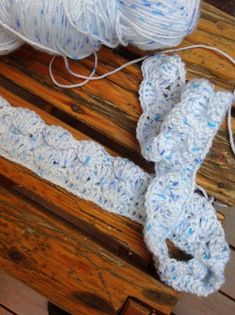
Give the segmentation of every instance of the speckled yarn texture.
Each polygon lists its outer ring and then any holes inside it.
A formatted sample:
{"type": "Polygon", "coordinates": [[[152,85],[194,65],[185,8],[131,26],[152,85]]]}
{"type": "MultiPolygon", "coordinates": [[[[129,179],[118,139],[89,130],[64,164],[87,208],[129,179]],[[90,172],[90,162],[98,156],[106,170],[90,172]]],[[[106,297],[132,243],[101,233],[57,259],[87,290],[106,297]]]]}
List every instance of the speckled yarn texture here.
{"type": "Polygon", "coordinates": [[[185,67],[179,56],[156,55],[147,59],[142,65],[143,79],[140,89],[140,100],[143,111],[137,126],[137,135],[143,156],[148,160],[155,163],[155,174],[148,174],[129,160],[110,156],[103,147],[92,141],[78,141],[66,130],[58,126],[47,125],[35,112],[22,108],[14,108],[4,99],[0,98],[0,155],[12,161],[22,164],[40,176],[64,188],[77,196],[94,202],[104,209],[127,217],[144,225],[144,239],[153,256],[156,267],[162,281],[178,290],[205,296],[219,289],[224,281],[224,269],[229,257],[229,247],[225,240],[224,232],[210,200],[195,192],[196,186],[195,179],[197,171],[202,163],[212,143],[214,137],[233,99],[232,93],[215,91],[213,85],[206,80],[192,80],[186,83],[185,76],[185,67]],[[170,240],[180,249],[193,257],[187,261],[180,261],[169,256],[166,240],[170,240]]]}
{"type": "Polygon", "coordinates": [[[99,50],[102,45],[114,48],[121,44],[126,45],[131,44],[145,50],[176,46],[182,41],[185,36],[192,32],[198,22],[200,11],[200,0],[95,0],[7,0],[0,0],[0,54],[6,54],[16,49],[21,45],[26,42],[34,47],[56,55],[61,55],[76,59],[81,59],[99,50]]]}

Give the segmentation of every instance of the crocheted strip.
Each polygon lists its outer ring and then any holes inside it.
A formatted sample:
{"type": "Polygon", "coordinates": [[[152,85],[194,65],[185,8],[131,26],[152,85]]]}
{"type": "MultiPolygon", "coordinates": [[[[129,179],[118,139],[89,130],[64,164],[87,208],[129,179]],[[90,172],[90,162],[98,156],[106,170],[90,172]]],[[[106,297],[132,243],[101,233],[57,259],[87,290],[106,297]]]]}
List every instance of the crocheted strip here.
{"type": "Polygon", "coordinates": [[[219,288],[224,281],[223,271],[229,258],[229,247],[225,240],[222,226],[217,220],[214,208],[207,199],[194,193],[195,187],[195,175],[210,147],[214,136],[217,131],[226,111],[233,101],[232,93],[215,92],[213,86],[207,80],[193,80],[185,85],[185,78],[184,65],[179,57],[162,56],[150,57],[143,65],[144,80],[140,88],[140,99],[143,110],[143,114],[140,119],[137,132],[144,155],[150,160],[155,161],[157,175],[150,184],[147,191],[145,204],[147,216],[144,232],[145,242],[154,256],[154,260],[162,280],[176,289],[182,291],[190,292],[206,296],[219,288]],[[178,247],[193,257],[188,262],[178,261],[169,256],[166,239],[170,240],[178,247]]]}
{"type": "Polygon", "coordinates": [[[143,112],[137,124],[137,138],[140,143],[142,155],[149,161],[149,153],[151,149],[153,138],[160,133],[161,126],[170,110],[180,101],[182,89],[185,83],[186,77],[185,65],[181,62],[181,58],[178,56],[169,56],[160,54],[149,58],[143,62],[142,66],[143,80],[140,86],[139,93],[140,102],[143,112]]]}
{"type": "Polygon", "coordinates": [[[233,100],[232,93],[214,91],[213,87],[207,80],[191,80],[186,84],[181,97],[181,102],[174,107],[167,116],[162,126],[160,136],[154,138],[152,144],[151,157],[157,156],[156,162],[163,160],[173,166],[181,168],[185,165],[190,166],[192,172],[197,171],[209,150],[213,139],[218,130],[225,115],[233,100]]]}
{"type": "Polygon", "coordinates": [[[174,56],[158,55],[150,58],[144,61],[142,68],[144,79],[140,87],[140,100],[143,111],[137,126],[137,137],[140,142],[143,155],[149,160],[155,162],[164,161],[171,166],[183,167],[185,164],[189,164],[194,168],[198,169],[209,149],[211,142],[217,131],[226,112],[233,101],[233,97],[232,93],[224,92],[215,92],[213,86],[209,81],[197,79],[189,82],[185,85],[185,72],[184,65],[181,61],[180,57],[174,56]]]}
{"type": "Polygon", "coordinates": [[[10,160],[25,166],[40,176],[80,197],[94,202],[108,211],[123,215],[133,220],[143,224],[146,216],[144,205],[144,198],[146,190],[151,179],[149,175],[129,160],[110,156],[101,145],[95,142],[86,140],[78,141],[66,130],[60,127],[46,125],[42,119],[34,112],[27,109],[11,107],[7,101],[0,97],[0,155],[10,160]]]}

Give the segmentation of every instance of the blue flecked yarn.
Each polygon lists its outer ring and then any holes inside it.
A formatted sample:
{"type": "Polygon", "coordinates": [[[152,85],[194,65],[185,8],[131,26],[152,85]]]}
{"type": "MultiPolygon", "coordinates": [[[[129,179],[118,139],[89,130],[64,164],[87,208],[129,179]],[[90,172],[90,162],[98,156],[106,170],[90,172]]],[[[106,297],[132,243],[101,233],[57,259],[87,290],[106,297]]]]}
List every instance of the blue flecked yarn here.
{"type": "Polygon", "coordinates": [[[66,56],[76,59],[81,59],[95,52],[103,45],[113,48],[121,44],[125,45],[132,44],[140,48],[145,50],[176,46],[180,43],[185,36],[191,33],[197,22],[199,17],[199,12],[200,0],[124,0],[49,0],[11,0],[11,1],[0,1],[0,54],[8,53],[21,45],[22,43],[27,42],[33,46],[53,54],[66,56]]]}

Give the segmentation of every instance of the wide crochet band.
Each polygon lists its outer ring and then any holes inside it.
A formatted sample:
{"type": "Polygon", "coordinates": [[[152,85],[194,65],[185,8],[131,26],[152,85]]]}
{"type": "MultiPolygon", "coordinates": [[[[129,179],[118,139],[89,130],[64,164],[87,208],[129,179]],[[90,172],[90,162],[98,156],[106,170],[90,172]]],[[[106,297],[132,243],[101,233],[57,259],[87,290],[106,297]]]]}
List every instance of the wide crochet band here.
{"type": "Polygon", "coordinates": [[[193,80],[186,83],[184,65],[178,56],[156,55],[146,60],[142,67],[144,79],[140,88],[140,99],[143,111],[137,126],[137,135],[144,158],[155,163],[155,174],[148,174],[129,160],[110,156],[103,147],[92,141],[78,141],[67,131],[61,127],[48,125],[34,112],[27,109],[11,107],[6,100],[0,98],[0,155],[12,161],[22,164],[40,176],[64,188],[77,196],[94,202],[107,210],[130,218],[144,225],[144,236],[147,246],[153,254],[156,267],[162,280],[176,289],[206,296],[219,288],[224,280],[224,269],[229,257],[229,247],[225,240],[223,230],[210,201],[195,192],[195,181],[196,173],[211,146],[214,137],[233,99],[232,93],[214,91],[214,87],[207,80],[193,80]],[[170,257],[166,243],[167,238],[178,247],[193,257],[188,261],[179,261],[170,257]]]}

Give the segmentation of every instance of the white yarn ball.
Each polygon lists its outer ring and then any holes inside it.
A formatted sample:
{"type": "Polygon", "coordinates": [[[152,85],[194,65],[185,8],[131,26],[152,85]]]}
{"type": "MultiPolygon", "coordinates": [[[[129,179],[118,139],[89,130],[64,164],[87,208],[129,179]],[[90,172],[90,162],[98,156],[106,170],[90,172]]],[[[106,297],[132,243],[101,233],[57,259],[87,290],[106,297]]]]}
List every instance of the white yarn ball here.
{"type": "Polygon", "coordinates": [[[199,15],[200,0],[88,0],[0,0],[0,54],[6,54],[19,47],[22,43],[26,42],[37,48],[52,54],[67,56],[74,59],[80,59],[88,56],[98,50],[103,44],[109,47],[113,48],[121,44],[125,45],[132,44],[142,49],[147,50],[174,46],[178,45],[187,34],[191,33],[197,22],[199,15]]]}

